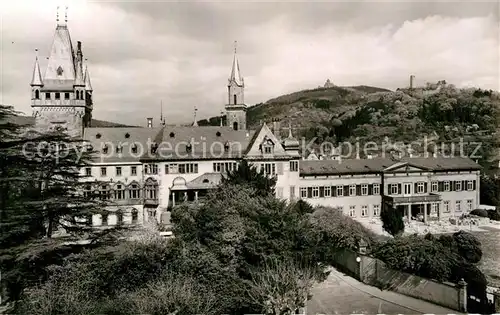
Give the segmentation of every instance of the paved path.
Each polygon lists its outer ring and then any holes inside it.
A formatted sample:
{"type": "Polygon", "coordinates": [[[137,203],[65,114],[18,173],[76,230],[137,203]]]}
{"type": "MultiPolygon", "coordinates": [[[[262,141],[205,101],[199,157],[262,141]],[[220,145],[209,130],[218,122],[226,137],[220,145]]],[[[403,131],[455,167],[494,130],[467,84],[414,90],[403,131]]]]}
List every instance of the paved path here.
{"type": "Polygon", "coordinates": [[[456,311],[403,295],[390,291],[382,291],[378,288],[366,285],[334,269],[333,268],[327,280],[315,286],[312,291],[313,298],[308,302],[307,309],[307,315],[320,314],[461,314],[456,311]]]}

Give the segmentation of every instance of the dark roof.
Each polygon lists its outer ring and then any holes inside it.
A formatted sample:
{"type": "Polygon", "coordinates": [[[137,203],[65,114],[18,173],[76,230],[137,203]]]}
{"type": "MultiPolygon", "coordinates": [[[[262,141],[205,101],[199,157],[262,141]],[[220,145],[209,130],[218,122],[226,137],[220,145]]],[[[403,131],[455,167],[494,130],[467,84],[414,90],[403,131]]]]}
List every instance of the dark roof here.
{"type": "Polygon", "coordinates": [[[468,158],[452,157],[421,157],[411,158],[407,157],[399,160],[394,160],[387,158],[359,159],[345,159],[340,161],[336,160],[304,160],[300,161],[300,175],[324,175],[347,174],[380,173],[387,168],[398,163],[405,162],[414,166],[435,171],[470,170],[477,170],[481,169],[480,165],[468,158]]]}
{"type": "Polygon", "coordinates": [[[208,126],[194,127],[177,126],[175,127],[164,127],[156,137],[155,142],[159,145],[156,154],[152,156],[145,154],[142,159],[167,160],[190,160],[213,159],[228,159],[241,158],[249,145],[255,131],[245,130],[233,130],[229,127],[208,126]],[[187,148],[188,143],[191,143],[191,147],[190,152],[187,148]],[[225,150],[225,145],[228,145],[229,150],[225,150]]]}

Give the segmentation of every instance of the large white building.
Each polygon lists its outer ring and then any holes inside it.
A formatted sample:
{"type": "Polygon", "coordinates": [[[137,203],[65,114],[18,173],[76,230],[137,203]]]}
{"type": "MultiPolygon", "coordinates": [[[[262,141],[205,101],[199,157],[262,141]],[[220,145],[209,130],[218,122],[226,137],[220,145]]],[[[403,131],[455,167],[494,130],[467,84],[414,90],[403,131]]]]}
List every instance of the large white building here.
{"type": "Polygon", "coordinates": [[[245,87],[235,50],[230,77],[227,87],[226,126],[199,127],[195,123],[189,127],[159,125],[155,127],[150,119],[147,128],[105,128],[92,126],[93,93],[88,70],[83,64],[83,54],[80,41],[75,52],[66,23],[58,23],[49,57],[48,65],[43,78],[37,59],[33,71],[31,102],[36,129],[41,130],[63,130],[86,141],[89,147],[100,152],[92,165],[81,170],[89,184],[87,190],[99,191],[100,198],[114,202],[108,215],[95,215],[92,219],[93,225],[142,224],[153,222],[168,223],[170,208],[182,202],[195,202],[218,185],[225,172],[235,169],[242,160],[247,160],[268,175],[277,176],[276,197],[288,200],[300,198],[317,205],[342,207],[345,214],[358,218],[378,217],[383,206],[397,206],[409,219],[420,217],[427,221],[460,215],[479,206],[479,165],[467,158],[406,158],[397,160],[388,158],[340,160],[303,160],[299,153],[299,142],[293,136],[290,127],[288,137],[280,140],[264,122],[257,130],[247,130],[246,107],[244,100],[245,87]]]}

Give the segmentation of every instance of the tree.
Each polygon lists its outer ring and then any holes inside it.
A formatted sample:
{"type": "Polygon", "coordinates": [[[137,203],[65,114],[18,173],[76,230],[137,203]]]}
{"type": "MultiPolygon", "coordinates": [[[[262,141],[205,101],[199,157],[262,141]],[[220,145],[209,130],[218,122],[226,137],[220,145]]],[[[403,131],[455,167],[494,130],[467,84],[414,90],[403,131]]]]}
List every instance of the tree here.
{"type": "Polygon", "coordinates": [[[272,177],[266,176],[262,168],[259,173],[256,167],[252,165],[247,161],[243,160],[239,165],[239,167],[235,170],[227,172],[227,177],[223,177],[222,182],[222,189],[228,185],[246,185],[251,187],[256,190],[256,195],[264,197],[269,196],[275,196],[275,187],[277,180],[276,176],[272,177]]]}
{"type": "Polygon", "coordinates": [[[394,237],[400,236],[404,232],[404,228],[403,213],[399,210],[393,207],[383,207],[381,214],[381,218],[383,225],[383,229],[387,232],[394,237]]]}

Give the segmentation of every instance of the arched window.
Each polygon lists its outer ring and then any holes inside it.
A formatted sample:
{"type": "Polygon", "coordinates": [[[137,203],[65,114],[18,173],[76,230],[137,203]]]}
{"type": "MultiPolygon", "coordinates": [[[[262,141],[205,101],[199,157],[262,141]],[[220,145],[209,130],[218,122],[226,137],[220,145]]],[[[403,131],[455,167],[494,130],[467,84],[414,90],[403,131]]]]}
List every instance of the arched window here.
{"type": "Polygon", "coordinates": [[[233,96],[234,103],[236,106],[237,102],[237,96],[235,93],[233,96]]]}
{"type": "Polygon", "coordinates": [[[40,94],[39,90],[35,90],[35,99],[40,99],[40,94]]]}
{"type": "Polygon", "coordinates": [[[132,224],[136,224],[138,221],[138,210],[134,208],[131,211],[131,222],[132,224]]]}
{"type": "Polygon", "coordinates": [[[110,192],[110,188],[109,185],[101,185],[99,188],[99,196],[101,200],[109,200],[111,196],[110,192]]]}
{"type": "Polygon", "coordinates": [[[145,185],[145,199],[150,199],[156,200],[158,195],[158,184],[155,180],[151,179],[147,179],[145,185]]]}
{"type": "Polygon", "coordinates": [[[238,130],[238,124],[239,123],[235,122],[233,124],[233,130],[238,130]]]}

